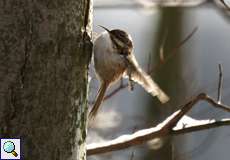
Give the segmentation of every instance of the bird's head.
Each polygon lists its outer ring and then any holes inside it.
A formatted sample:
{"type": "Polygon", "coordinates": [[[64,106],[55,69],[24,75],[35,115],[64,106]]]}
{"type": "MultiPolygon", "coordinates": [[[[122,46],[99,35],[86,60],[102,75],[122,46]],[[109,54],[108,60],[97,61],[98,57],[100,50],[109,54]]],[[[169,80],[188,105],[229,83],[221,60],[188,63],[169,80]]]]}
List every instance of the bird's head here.
{"type": "Polygon", "coordinates": [[[130,35],[124,31],[119,29],[110,30],[103,26],[99,26],[106,30],[109,34],[114,48],[117,49],[118,53],[122,55],[128,55],[132,52],[133,46],[133,44],[132,39],[130,35]]]}

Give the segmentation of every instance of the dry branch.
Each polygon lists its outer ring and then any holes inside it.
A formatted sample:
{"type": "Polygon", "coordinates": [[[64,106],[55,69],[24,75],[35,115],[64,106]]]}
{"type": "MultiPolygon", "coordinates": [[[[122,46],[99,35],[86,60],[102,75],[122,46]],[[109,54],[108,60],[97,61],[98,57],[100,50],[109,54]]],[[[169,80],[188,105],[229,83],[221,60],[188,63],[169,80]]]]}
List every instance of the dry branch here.
{"type": "Polygon", "coordinates": [[[221,94],[223,79],[222,66],[223,65],[219,64],[219,73],[218,94],[217,101],[212,98],[205,93],[201,93],[182,106],[182,108],[174,113],[161,123],[155,127],[150,128],[146,129],[140,130],[130,135],[123,135],[113,140],[107,142],[95,144],[91,144],[87,145],[87,156],[98,154],[124,149],[129,147],[137,145],[142,144],[152,139],[156,138],[169,136],[188,133],[222,126],[230,125],[230,119],[223,119],[219,121],[214,121],[216,120],[211,121],[209,120],[204,122],[202,121],[190,122],[190,124],[182,125],[182,127],[178,127],[178,122],[184,117],[189,117],[185,115],[200,101],[204,101],[210,104],[210,106],[223,110],[230,113],[230,107],[225,105],[221,103],[221,94]]]}
{"type": "Polygon", "coordinates": [[[148,0],[137,0],[129,3],[125,2],[119,2],[121,3],[106,1],[106,0],[96,4],[94,6],[95,9],[109,9],[113,8],[126,9],[153,9],[157,7],[179,7],[177,6],[184,7],[192,7],[200,5],[205,3],[209,1],[207,0],[182,0],[184,1],[167,0],[161,1],[163,0],[156,0],[152,1],[148,0]]]}
{"type": "Polygon", "coordinates": [[[222,95],[221,94],[222,88],[223,84],[222,86],[223,82],[223,68],[221,64],[217,65],[219,66],[219,78],[218,89],[218,93],[217,100],[219,104],[221,101],[222,95]]]}
{"type": "Polygon", "coordinates": [[[182,127],[178,129],[178,127],[174,128],[185,114],[194,107],[196,103],[200,101],[205,101],[212,105],[211,106],[230,112],[230,107],[227,106],[219,103],[215,101],[215,100],[204,93],[202,93],[197,96],[184,105],[180,110],[174,113],[164,121],[155,127],[141,130],[138,131],[133,134],[129,135],[123,135],[113,140],[107,142],[95,144],[91,144],[87,145],[87,154],[88,156],[96,154],[98,154],[124,149],[129,147],[137,145],[142,144],[152,139],[156,138],[169,136],[174,135],[182,134],[208,129],[223,126],[230,125],[230,119],[224,119],[220,121],[210,121],[197,123],[196,125],[192,125],[190,124],[185,127],[182,127]]]}
{"type": "Polygon", "coordinates": [[[180,1],[170,0],[160,1],[162,0],[157,1],[145,0],[137,0],[133,2],[128,3],[124,2],[116,3],[108,1],[105,0],[100,3],[96,3],[94,6],[95,9],[109,9],[113,8],[126,9],[156,9],[156,7],[194,7],[199,6],[210,3],[214,5],[218,8],[224,9],[228,11],[230,11],[230,7],[227,3],[226,0],[186,0],[180,1]]]}
{"type": "MultiPolygon", "coordinates": [[[[176,47],[175,47],[171,50],[170,54],[163,59],[161,59],[159,63],[156,64],[153,68],[153,69],[148,72],[149,74],[155,72],[158,68],[159,70],[159,67],[168,62],[171,58],[177,54],[179,49],[196,33],[198,29],[198,27],[195,27],[192,31],[192,32],[188,34],[185,38],[176,45],[176,47]]],[[[160,49],[161,51],[159,52],[164,52],[162,51],[163,49],[162,50],[163,47],[164,46],[160,47],[160,49]]],[[[164,53],[160,53],[162,54],[164,53]]]]}

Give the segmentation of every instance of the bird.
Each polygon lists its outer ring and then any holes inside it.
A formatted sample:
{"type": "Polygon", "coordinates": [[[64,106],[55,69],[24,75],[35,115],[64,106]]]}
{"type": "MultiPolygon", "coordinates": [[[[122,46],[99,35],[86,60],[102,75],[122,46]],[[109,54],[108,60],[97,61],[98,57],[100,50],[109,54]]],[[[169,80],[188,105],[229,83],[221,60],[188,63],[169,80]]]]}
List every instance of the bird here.
{"type": "Polygon", "coordinates": [[[153,96],[157,97],[161,103],[165,103],[169,101],[169,97],[147,73],[142,70],[137,61],[134,55],[133,50],[134,46],[133,45],[133,41],[131,37],[128,33],[123,30],[119,29],[114,29],[110,30],[105,27],[100,25],[105,31],[99,34],[95,40],[93,48],[94,56],[94,65],[97,76],[100,82],[100,87],[97,94],[95,102],[89,114],[90,119],[94,118],[97,114],[104,97],[107,89],[124,76],[129,77],[129,80],[137,83],[142,86],[145,90],[153,96]]]}

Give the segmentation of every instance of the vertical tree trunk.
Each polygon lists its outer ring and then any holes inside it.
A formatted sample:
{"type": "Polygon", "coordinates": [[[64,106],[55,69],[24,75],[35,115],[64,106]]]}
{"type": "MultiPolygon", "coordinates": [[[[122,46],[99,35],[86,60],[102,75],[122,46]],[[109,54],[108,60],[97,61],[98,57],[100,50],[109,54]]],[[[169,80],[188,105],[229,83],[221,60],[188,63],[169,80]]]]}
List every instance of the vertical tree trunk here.
{"type": "Polygon", "coordinates": [[[89,35],[91,31],[91,12],[92,10],[90,0],[1,0],[0,3],[0,137],[11,138],[21,138],[22,146],[23,159],[32,160],[81,160],[86,159],[85,150],[86,127],[87,107],[87,85],[88,79],[87,75],[88,65],[92,50],[92,46],[89,35]]]}
{"type": "MultiPolygon", "coordinates": [[[[156,74],[155,78],[157,82],[161,82],[161,85],[166,87],[167,94],[170,96],[170,101],[165,105],[169,105],[171,107],[162,107],[162,104],[158,105],[160,103],[151,104],[150,107],[151,110],[155,110],[150,112],[152,117],[156,120],[157,118],[156,125],[162,120],[162,117],[166,117],[179,108],[172,108],[172,106],[177,106],[178,102],[182,98],[184,94],[180,88],[183,86],[185,87],[183,82],[180,77],[182,68],[181,63],[182,65],[182,58],[180,54],[179,55],[180,50],[178,48],[177,55],[170,59],[168,63],[164,64],[162,68],[153,74],[156,74]],[[151,106],[159,106],[159,108],[154,108],[151,106]],[[155,112],[155,115],[151,114],[155,112]]],[[[159,15],[160,17],[157,35],[155,44],[153,44],[155,51],[154,59],[156,64],[157,64],[160,58],[159,55],[160,46],[164,43],[164,58],[171,54],[172,50],[181,40],[183,21],[183,17],[184,13],[181,8],[169,8],[165,7],[167,8],[162,8],[159,15]]],[[[173,146],[172,137],[168,137],[163,139],[164,145],[160,149],[156,150],[152,150],[147,158],[150,159],[168,159],[172,160],[175,159],[174,154],[175,151],[173,146]]]]}

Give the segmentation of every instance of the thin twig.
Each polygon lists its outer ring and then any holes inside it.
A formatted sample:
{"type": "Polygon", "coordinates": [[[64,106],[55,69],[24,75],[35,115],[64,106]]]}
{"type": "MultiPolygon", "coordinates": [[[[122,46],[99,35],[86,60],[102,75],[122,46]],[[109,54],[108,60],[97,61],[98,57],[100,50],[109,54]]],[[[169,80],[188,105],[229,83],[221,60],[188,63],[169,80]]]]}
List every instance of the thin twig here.
{"type": "Polygon", "coordinates": [[[219,76],[218,91],[218,95],[217,100],[220,105],[221,102],[222,94],[221,94],[223,82],[223,71],[222,64],[220,64],[218,65],[219,71],[219,76]]]}
{"type": "Polygon", "coordinates": [[[176,47],[174,47],[170,53],[171,54],[168,54],[166,58],[165,57],[164,61],[158,61],[160,62],[156,64],[151,71],[151,73],[153,73],[161,66],[167,62],[174,56],[175,56],[175,55],[182,46],[196,33],[198,29],[198,27],[195,27],[190,34],[187,35],[181,42],[176,45],[176,47]]]}
{"type": "Polygon", "coordinates": [[[134,158],[134,151],[132,151],[130,158],[130,160],[133,160],[134,158]]]}
{"type": "Polygon", "coordinates": [[[165,44],[168,36],[168,30],[167,28],[164,34],[163,39],[163,40],[161,44],[159,52],[160,61],[162,64],[165,60],[164,51],[165,44]]]}

